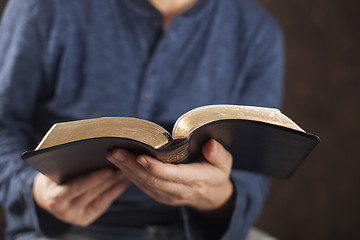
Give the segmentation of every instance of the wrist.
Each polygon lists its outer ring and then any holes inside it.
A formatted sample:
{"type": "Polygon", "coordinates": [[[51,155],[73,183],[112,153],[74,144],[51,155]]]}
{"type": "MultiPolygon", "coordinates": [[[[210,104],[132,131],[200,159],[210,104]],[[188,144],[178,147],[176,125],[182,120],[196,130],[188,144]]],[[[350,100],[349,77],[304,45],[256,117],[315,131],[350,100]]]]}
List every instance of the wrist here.
{"type": "Polygon", "coordinates": [[[235,189],[234,185],[230,178],[229,178],[227,182],[223,188],[222,189],[221,187],[222,191],[218,193],[218,196],[221,196],[221,199],[219,200],[219,204],[212,209],[212,210],[216,210],[220,208],[222,208],[230,202],[231,202],[233,197],[234,197],[235,189]]]}
{"type": "Polygon", "coordinates": [[[217,196],[216,201],[217,202],[213,202],[213,205],[207,209],[205,208],[199,208],[198,211],[205,212],[203,213],[209,212],[209,213],[223,210],[225,208],[232,202],[235,195],[235,188],[231,180],[229,179],[223,186],[218,189],[222,190],[215,193],[215,196],[217,196]]]}
{"type": "Polygon", "coordinates": [[[223,204],[211,210],[201,210],[193,208],[188,208],[188,212],[193,220],[199,225],[206,226],[206,232],[210,231],[208,235],[207,239],[220,239],[221,237],[226,231],[231,221],[235,207],[236,197],[237,199],[237,193],[235,188],[233,184],[231,184],[233,189],[230,196],[223,203],[223,204]]]}
{"type": "Polygon", "coordinates": [[[223,208],[223,206],[227,205],[229,201],[230,203],[235,193],[235,188],[231,180],[229,178],[229,181],[228,181],[217,188],[217,190],[212,192],[212,194],[207,194],[203,199],[198,201],[195,203],[189,204],[189,207],[195,210],[195,211],[202,212],[205,214],[207,212],[211,213],[223,208]]]}

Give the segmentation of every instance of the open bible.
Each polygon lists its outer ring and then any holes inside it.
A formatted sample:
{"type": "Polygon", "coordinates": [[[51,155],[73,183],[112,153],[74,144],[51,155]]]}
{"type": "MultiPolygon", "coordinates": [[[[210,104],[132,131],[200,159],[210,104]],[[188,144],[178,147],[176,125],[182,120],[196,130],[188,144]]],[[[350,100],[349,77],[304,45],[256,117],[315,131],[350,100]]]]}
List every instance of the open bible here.
{"type": "Polygon", "coordinates": [[[233,168],[245,170],[280,178],[288,178],[319,142],[319,138],[315,135],[306,132],[277,109],[260,107],[233,105],[211,105],[193,109],[179,117],[174,126],[171,134],[158,124],[142,119],[126,117],[107,117],[66,122],[54,124],[44,137],[35,150],[23,153],[22,158],[32,166],[58,183],[62,183],[76,176],[104,167],[115,167],[105,158],[107,151],[116,148],[124,148],[138,154],[148,154],[166,163],[186,163],[198,160],[202,157],[202,145],[210,139],[214,139],[221,143],[233,156],[233,168]]]}

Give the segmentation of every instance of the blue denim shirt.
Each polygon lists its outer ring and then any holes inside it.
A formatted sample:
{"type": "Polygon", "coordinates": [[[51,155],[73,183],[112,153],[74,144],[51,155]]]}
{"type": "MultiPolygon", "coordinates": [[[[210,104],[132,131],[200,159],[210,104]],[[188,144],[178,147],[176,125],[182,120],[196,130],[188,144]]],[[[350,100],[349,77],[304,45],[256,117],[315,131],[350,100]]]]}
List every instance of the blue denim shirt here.
{"type": "MultiPolygon", "coordinates": [[[[207,104],[237,104],[278,107],[281,103],[283,59],[281,32],[275,20],[252,0],[200,0],[191,8],[176,18],[164,34],[161,29],[163,16],[146,0],[10,0],[0,25],[0,199],[6,211],[8,237],[27,232],[39,232],[56,235],[68,230],[68,226],[35,206],[32,195],[32,181],[37,172],[19,159],[22,152],[33,148],[53,123],[63,121],[106,116],[127,116],[144,118],[158,123],[170,129],[179,116],[190,109],[207,104]]],[[[197,223],[196,216],[185,207],[181,208],[166,206],[152,200],[132,185],[94,225],[135,226],[170,223],[179,220],[184,222],[188,238],[206,235],[207,227],[197,223]]],[[[236,205],[226,232],[222,233],[224,239],[242,239],[259,213],[267,191],[267,177],[234,169],[231,174],[236,190],[236,205]]]]}

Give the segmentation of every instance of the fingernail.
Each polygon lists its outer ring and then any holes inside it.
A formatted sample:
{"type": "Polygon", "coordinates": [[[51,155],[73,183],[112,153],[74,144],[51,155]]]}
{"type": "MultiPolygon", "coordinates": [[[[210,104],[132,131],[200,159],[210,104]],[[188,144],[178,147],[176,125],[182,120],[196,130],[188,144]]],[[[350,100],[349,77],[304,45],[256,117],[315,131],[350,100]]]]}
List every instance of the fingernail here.
{"type": "Polygon", "coordinates": [[[141,165],[146,168],[148,165],[148,161],[143,157],[139,157],[138,159],[137,157],[137,162],[141,165]]]}
{"type": "Polygon", "coordinates": [[[125,159],[125,155],[121,150],[117,150],[113,156],[113,157],[112,159],[116,162],[120,163],[124,161],[125,159]]]}
{"type": "Polygon", "coordinates": [[[109,179],[112,175],[113,177],[114,172],[113,174],[113,171],[109,170],[107,170],[103,172],[101,176],[103,179],[109,179]]]}
{"type": "Polygon", "coordinates": [[[213,141],[212,145],[213,144],[212,148],[211,155],[216,155],[218,150],[218,144],[214,139],[213,141]]]}

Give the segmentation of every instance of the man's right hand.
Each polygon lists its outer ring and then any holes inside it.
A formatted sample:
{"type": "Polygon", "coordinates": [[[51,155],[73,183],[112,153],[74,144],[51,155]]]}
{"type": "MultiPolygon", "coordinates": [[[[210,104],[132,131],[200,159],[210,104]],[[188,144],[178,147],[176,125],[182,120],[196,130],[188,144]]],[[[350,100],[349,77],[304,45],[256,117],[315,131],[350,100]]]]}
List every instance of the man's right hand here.
{"type": "Polygon", "coordinates": [[[64,184],[59,185],[44,175],[40,173],[35,177],[33,187],[33,193],[36,204],[50,213],[59,219],[70,224],[80,226],[87,226],[93,222],[103,214],[117,197],[125,191],[129,183],[120,170],[116,171],[109,169],[102,169],[74,179],[64,184]]]}

